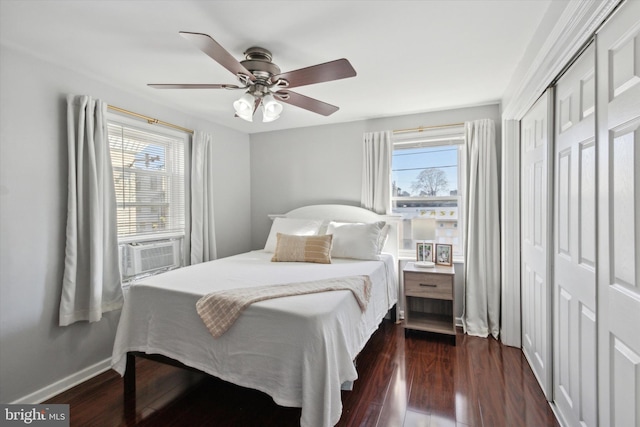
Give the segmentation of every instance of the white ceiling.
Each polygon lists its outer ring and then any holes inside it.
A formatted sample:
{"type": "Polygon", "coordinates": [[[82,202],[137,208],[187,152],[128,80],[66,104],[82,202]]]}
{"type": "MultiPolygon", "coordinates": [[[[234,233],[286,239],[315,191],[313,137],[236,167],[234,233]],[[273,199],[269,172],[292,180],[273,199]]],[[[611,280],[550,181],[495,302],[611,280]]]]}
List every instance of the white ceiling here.
{"type": "Polygon", "coordinates": [[[499,102],[526,48],[552,0],[512,0],[344,1],[221,1],[187,0],[176,1],[52,0],[46,1],[0,0],[0,43],[25,50],[166,106],[248,133],[400,115],[499,102]],[[234,76],[179,35],[179,31],[207,33],[240,61],[246,48],[256,45],[269,49],[283,72],[346,57],[357,71],[357,77],[296,88],[297,92],[340,107],[339,111],[327,118],[286,104],[280,119],[272,123],[248,122],[233,117],[232,103],[243,92],[222,90],[159,90],[146,87],[146,83],[237,83],[234,76]]]}

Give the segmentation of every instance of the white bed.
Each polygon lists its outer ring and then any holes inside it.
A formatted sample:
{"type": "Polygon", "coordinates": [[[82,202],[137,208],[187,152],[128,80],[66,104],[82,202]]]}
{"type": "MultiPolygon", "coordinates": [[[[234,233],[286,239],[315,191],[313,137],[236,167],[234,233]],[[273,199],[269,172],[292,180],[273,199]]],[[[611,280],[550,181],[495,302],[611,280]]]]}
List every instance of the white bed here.
{"type": "Polygon", "coordinates": [[[126,297],[113,351],[112,367],[121,374],[125,373],[128,352],[158,354],[235,384],[260,390],[270,395],[278,405],[302,408],[301,427],[331,427],[338,422],[342,410],[340,385],[358,379],[353,361],[388,312],[397,303],[397,237],[394,218],[380,216],[359,208],[334,205],[321,205],[302,208],[290,212],[284,217],[371,223],[382,220],[390,224],[389,237],[379,260],[357,260],[332,257],[331,264],[295,262],[271,262],[272,253],[260,250],[180,269],[145,279],[131,286],[126,297]],[[218,338],[213,338],[198,315],[195,306],[198,299],[214,290],[291,283],[351,276],[368,275],[372,285],[371,298],[364,313],[349,290],[335,291],[285,297],[258,302],[247,307],[231,328],[218,338]]]}

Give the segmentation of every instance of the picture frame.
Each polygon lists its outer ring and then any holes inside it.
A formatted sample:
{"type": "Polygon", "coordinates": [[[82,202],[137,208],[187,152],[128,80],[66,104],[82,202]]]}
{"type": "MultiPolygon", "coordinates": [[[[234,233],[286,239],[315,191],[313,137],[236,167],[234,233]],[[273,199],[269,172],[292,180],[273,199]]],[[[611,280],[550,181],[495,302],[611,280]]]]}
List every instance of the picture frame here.
{"type": "Polygon", "coordinates": [[[441,265],[452,266],[452,252],[453,252],[451,244],[436,244],[435,253],[435,261],[436,265],[441,265]]]}
{"type": "Polygon", "coordinates": [[[420,242],[416,244],[416,261],[429,261],[434,262],[434,256],[433,243],[420,242]],[[424,252],[425,256],[423,259],[422,257],[424,252]]]}

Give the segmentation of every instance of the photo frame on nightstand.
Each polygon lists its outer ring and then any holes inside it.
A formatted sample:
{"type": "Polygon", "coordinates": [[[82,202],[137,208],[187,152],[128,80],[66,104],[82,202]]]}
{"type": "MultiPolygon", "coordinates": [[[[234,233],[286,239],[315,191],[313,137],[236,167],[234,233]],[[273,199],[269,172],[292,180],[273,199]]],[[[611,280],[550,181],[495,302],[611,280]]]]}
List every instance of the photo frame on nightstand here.
{"type": "Polygon", "coordinates": [[[433,243],[428,243],[420,242],[416,244],[416,261],[427,261],[434,262],[434,256],[433,243]],[[424,253],[424,258],[422,257],[424,253]]]}
{"type": "Polygon", "coordinates": [[[435,262],[437,265],[441,265],[452,266],[452,244],[436,244],[435,253],[435,262]]]}

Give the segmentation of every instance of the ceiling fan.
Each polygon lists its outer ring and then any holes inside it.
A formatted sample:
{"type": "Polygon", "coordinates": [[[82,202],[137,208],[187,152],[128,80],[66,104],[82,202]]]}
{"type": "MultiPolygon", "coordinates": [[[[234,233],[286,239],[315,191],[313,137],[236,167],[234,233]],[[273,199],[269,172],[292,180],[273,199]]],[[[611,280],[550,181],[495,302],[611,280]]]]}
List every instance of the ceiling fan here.
{"type": "Polygon", "coordinates": [[[213,89],[246,90],[241,98],[233,102],[237,116],[251,122],[258,107],[262,105],[263,113],[263,122],[269,122],[278,119],[283,107],[277,100],[326,116],[338,111],[339,107],[294,92],[288,89],[308,85],[356,76],[356,72],[347,59],[340,59],[317,65],[283,73],[273,61],[271,52],[261,47],[251,47],[244,52],[245,60],[238,61],[218,43],[207,34],[187,32],[178,33],[194,44],[202,51],[236,76],[242,86],[227,84],[149,84],[148,86],[159,89],[213,89]]]}

